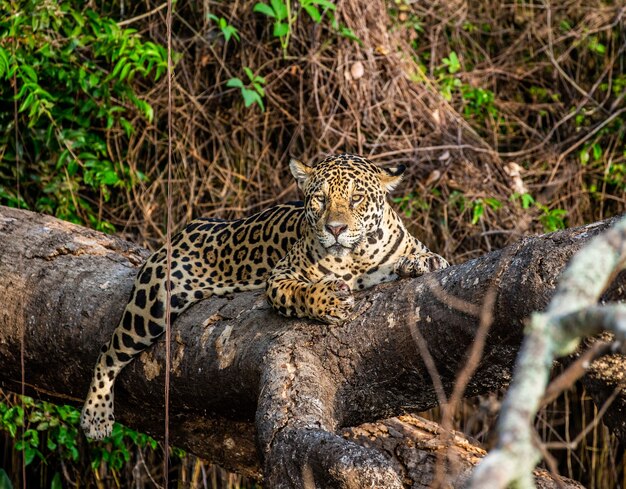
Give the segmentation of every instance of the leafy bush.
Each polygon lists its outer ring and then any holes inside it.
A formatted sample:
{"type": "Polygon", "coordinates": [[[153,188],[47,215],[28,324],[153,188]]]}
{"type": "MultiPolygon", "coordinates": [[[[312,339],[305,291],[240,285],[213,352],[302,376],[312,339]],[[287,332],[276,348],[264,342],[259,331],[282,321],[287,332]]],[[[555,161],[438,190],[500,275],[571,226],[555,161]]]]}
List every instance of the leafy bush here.
{"type": "Polygon", "coordinates": [[[335,4],[328,0],[302,0],[293,6],[291,0],[269,0],[269,3],[258,2],[253,6],[253,11],[264,15],[269,19],[273,19],[273,28],[272,33],[274,38],[280,39],[281,46],[283,50],[283,56],[286,57],[290,38],[293,30],[293,25],[296,21],[299,15],[300,11],[305,11],[314,22],[319,24],[327,12],[333,29],[342,36],[355,41],[359,40],[350,29],[343,25],[339,24],[334,14],[337,8],[335,4]]]}
{"type": "MultiPolygon", "coordinates": [[[[151,437],[116,423],[110,436],[101,441],[90,441],[86,447],[79,426],[80,411],[69,405],[57,405],[43,401],[36,401],[30,397],[13,396],[0,402],[0,432],[5,431],[14,441],[14,449],[23,453],[25,466],[29,466],[37,461],[46,464],[53,456],[67,463],[77,465],[87,455],[92,471],[97,471],[103,463],[114,474],[119,473],[131,459],[131,454],[138,449],[145,449],[154,452],[158,449],[158,443],[151,437]]],[[[184,456],[184,451],[172,448],[172,454],[180,459],[184,456]]],[[[2,488],[2,474],[0,474],[0,488],[2,488]]]]}
{"type": "Polygon", "coordinates": [[[25,0],[12,1],[0,0],[0,203],[43,211],[73,222],[84,223],[105,231],[114,229],[96,210],[95,204],[108,201],[114,188],[127,189],[143,178],[143,174],[126,163],[113,157],[107,142],[111,132],[124,132],[128,138],[137,129],[130,120],[138,114],[150,123],[153,117],[152,107],[135,92],[132,80],[140,78],[156,81],[165,73],[167,65],[166,51],[162,46],[142,40],[135,30],[120,28],[116,22],[82,6],[82,2],[25,0]]]}

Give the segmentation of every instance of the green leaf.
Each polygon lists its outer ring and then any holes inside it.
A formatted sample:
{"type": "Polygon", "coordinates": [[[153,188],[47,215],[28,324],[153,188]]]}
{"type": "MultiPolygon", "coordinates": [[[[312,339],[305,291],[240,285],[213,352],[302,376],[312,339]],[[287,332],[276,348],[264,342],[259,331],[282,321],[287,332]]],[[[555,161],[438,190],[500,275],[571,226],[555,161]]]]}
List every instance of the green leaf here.
{"type": "Polygon", "coordinates": [[[497,199],[489,197],[488,197],[484,199],[485,203],[494,210],[497,210],[503,207],[503,203],[497,199]]]}
{"type": "Polygon", "coordinates": [[[451,51],[448,58],[443,58],[443,62],[448,68],[448,72],[451,74],[458,72],[461,68],[459,59],[455,51],[451,51]]]}
{"type": "Polygon", "coordinates": [[[9,60],[7,51],[4,48],[0,46],[0,78],[2,78],[9,70],[9,60]]]}
{"type": "Polygon", "coordinates": [[[275,22],[274,25],[273,32],[273,36],[276,37],[281,37],[286,35],[289,31],[289,26],[287,23],[279,22],[275,22]]]}
{"type": "Polygon", "coordinates": [[[259,100],[259,96],[257,92],[249,89],[244,88],[241,92],[244,100],[244,104],[246,108],[250,106],[259,100]]]}
{"type": "Polygon", "coordinates": [[[126,57],[124,56],[119,59],[111,72],[107,77],[107,81],[115,78],[127,62],[128,61],[126,57]]]}
{"type": "Polygon", "coordinates": [[[563,20],[559,23],[559,27],[562,31],[566,32],[571,30],[573,28],[567,19],[563,20]]]}
{"type": "Polygon", "coordinates": [[[4,469],[0,468],[0,489],[13,489],[13,486],[11,481],[8,475],[5,471],[4,469]]]}
{"type": "Polygon", "coordinates": [[[534,199],[530,194],[526,193],[521,196],[522,203],[522,207],[523,209],[527,209],[536,202],[535,201],[534,199]]]}
{"type": "Polygon", "coordinates": [[[360,45],[363,45],[363,43],[360,39],[351,29],[344,25],[340,25],[339,28],[339,34],[343,37],[352,41],[356,42],[360,45]]]}
{"type": "Polygon", "coordinates": [[[25,446],[24,451],[24,462],[26,466],[30,465],[34,459],[37,453],[36,449],[30,446],[25,446]]]}
{"type": "Polygon", "coordinates": [[[120,81],[124,81],[127,77],[129,73],[132,68],[133,67],[131,63],[127,63],[122,69],[120,73],[118,78],[120,81]]]}
{"type": "Polygon", "coordinates": [[[88,80],[90,86],[93,87],[97,86],[100,80],[98,75],[94,73],[91,73],[88,80]]]}
{"type": "Polygon", "coordinates": [[[474,201],[473,208],[472,217],[472,221],[471,221],[473,225],[477,224],[484,213],[484,206],[482,200],[476,200],[478,201],[474,201]]]}
{"type": "Polygon", "coordinates": [[[56,472],[52,480],[50,489],[63,489],[61,476],[59,472],[56,472]]]}
{"type": "Polygon", "coordinates": [[[78,171],[79,167],[78,161],[72,158],[68,163],[67,167],[68,173],[71,177],[72,176],[76,175],[77,171],[78,171]]]}
{"type": "Polygon", "coordinates": [[[35,96],[34,92],[31,92],[22,103],[19,108],[18,112],[22,112],[31,107],[31,106],[35,100],[35,96]]]}
{"type": "Polygon", "coordinates": [[[311,5],[306,5],[308,6],[303,6],[303,8],[308,14],[314,22],[318,23],[320,22],[322,17],[319,11],[315,6],[311,5]]]}
{"type": "Polygon", "coordinates": [[[258,92],[245,88],[242,91],[242,95],[244,99],[244,103],[245,107],[249,107],[256,102],[260,107],[263,112],[265,110],[262,98],[258,92]]]}
{"type": "Polygon", "coordinates": [[[56,450],[57,446],[58,446],[51,436],[49,436],[47,440],[47,448],[51,451],[52,451],[56,450]]]}
{"type": "Polygon", "coordinates": [[[24,64],[20,66],[20,70],[23,71],[27,78],[31,81],[36,83],[38,79],[36,73],[32,67],[26,64],[24,64]]]}
{"type": "Polygon", "coordinates": [[[133,101],[135,105],[143,114],[146,119],[150,122],[152,122],[154,114],[154,113],[153,109],[151,105],[145,101],[140,99],[135,99],[133,101]]]}
{"type": "Polygon", "coordinates": [[[263,97],[265,96],[265,92],[263,88],[260,84],[255,82],[252,86],[262,98],[263,97]]]}
{"type": "Polygon", "coordinates": [[[590,157],[589,153],[587,149],[583,149],[585,150],[581,150],[579,154],[579,158],[581,163],[581,165],[585,166],[589,161],[590,157]]]}
{"type": "MultiPolygon", "coordinates": [[[[288,9],[286,3],[282,0],[270,0],[271,5],[276,15],[277,20],[283,20],[287,18],[288,14],[288,9]]],[[[291,0],[286,0],[289,1],[291,0]]]]}
{"type": "Polygon", "coordinates": [[[100,180],[100,183],[104,185],[112,185],[116,184],[120,182],[120,180],[118,176],[114,171],[108,170],[109,171],[105,171],[100,180]]]}
{"type": "Polygon", "coordinates": [[[233,25],[228,25],[222,29],[223,34],[226,41],[227,43],[233,36],[238,42],[240,39],[237,29],[233,25]]]}
{"type": "Polygon", "coordinates": [[[266,4],[262,3],[256,3],[253,8],[253,12],[256,12],[261,13],[267,16],[272,18],[276,18],[276,16],[274,12],[270,6],[266,4]]]}
{"type": "Polygon", "coordinates": [[[594,161],[598,161],[601,159],[602,155],[602,149],[599,143],[594,143],[594,145],[592,147],[594,161]]]}
{"type": "Polygon", "coordinates": [[[120,124],[123,128],[127,137],[130,137],[134,132],[134,128],[130,122],[126,119],[122,117],[119,120],[120,124]]]}
{"type": "Polygon", "coordinates": [[[238,88],[242,88],[245,86],[244,85],[241,79],[237,78],[231,78],[226,82],[227,87],[238,88]]]}

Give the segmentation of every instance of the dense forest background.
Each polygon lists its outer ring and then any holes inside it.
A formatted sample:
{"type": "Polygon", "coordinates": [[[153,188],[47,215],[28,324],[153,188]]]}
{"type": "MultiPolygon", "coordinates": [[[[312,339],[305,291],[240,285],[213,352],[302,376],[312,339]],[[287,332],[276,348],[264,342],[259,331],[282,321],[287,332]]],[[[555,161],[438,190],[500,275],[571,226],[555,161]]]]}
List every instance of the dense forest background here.
{"type": "MultiPolygon", "coordinates": [[[[299,198],[286,164],[291,156],[312,161],[330,153],[355,152],[381,164],[405,164],[409,171],[392,198],[414,233],[454,264],[531,235],[613,216],[626,210],[626,101],[626,9],[621,2],[555,1],[522,1],[305,0],[213,1],[173,3],[173,226],[178,229],[195,216],[241,217],[276,202],[299,198]]],[[[35,210],[121,236],[153,249],[165,241],[168,113],[164,2],[0,0],[0,204],[35,210]]],[[[18,399],[5,391],[0,406],[0,484],[20,484],[22,455],[26,458],[29,479],[48,486],[149,487],[160,479],[162,452],[154,440],[120,426],[106,443],[87,443],[77,432],[77,412],[71,407],[18,399]]],[[[544,409],[536,424],[545,442],[566,442],[552,452],[561,473],[592,487],[624,487],[624,449],[601,423],[594,423],[596,410],[580,385],[544,409]],[[568,444],[585,426],[591,428],[578,444],[568,444]]],[[[249,483],[174,449],[173,479],[181,487],[238,487],[249,483]]],[[[499,396],[469,400],[457,414],[457,428],[488,445],[499,396]]]]}

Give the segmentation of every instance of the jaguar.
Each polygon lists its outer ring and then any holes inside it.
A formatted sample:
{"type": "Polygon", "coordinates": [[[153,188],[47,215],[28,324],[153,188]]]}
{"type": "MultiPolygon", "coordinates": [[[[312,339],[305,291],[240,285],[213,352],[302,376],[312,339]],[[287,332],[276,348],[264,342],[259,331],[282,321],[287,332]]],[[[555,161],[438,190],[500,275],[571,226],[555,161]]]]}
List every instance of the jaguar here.
{"type": "MultiPolygon", "coordinates": [[[[402,277],[413,277],[449,266],[444,258],[433,252],[408,232],[401,219],[388,202],[387,196],[401,181],[405,167],[382,168],[357,155],[339,154],[310,165],[294,159],[289,162],[290,169],[304,197],[304,201],[276,205],[244,219],[230,220],[199,218],[190,223],[171,240],[170,273],[170,318],[172,322],[185,310],[197,301],[213,296],[221,296],[241,291],[265,288],[268,301],[278,313],[289,317],[308,318],[332,325],[340,324],[349,319],[354,307],[353,292],[402,277]]],[[[102,347],[81,416],[81,426],[90,438],[100,439],[110,434],[113,426],[114,383],[119,371],[164,334],[166,323],[167,246],[150,256],[138,273],[128,302],[110,341],[102,347]]]]}

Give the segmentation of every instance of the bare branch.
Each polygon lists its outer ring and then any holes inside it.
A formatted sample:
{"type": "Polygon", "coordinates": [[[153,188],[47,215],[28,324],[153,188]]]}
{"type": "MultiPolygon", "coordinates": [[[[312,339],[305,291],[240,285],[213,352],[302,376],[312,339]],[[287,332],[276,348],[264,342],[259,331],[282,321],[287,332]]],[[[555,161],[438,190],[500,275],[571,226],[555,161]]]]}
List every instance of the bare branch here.
{"type": "MultiPolygon", "coordinates": [[[[612,228],[594,239],[576,255],[561,277],[558,289],[545,313],[534,314],[516,363],[514,379],[503,404],[498,426],[499,435],[497,446],[481,463],[473,474],[470,488],[504,488],[514,481],[518,487],[534,487],[532,472],[541,454],[534,445],[531,424],[544,396],[553,360],[558,357],[572,353],[577,347],[582,337],[589,336],[604,330],[612,331],[620,343],[626,336],[626,305],[618,304],[600,306],[596,305],[602,293],[626,263],[626,219],[622,219],[612,228]]],[[[605,403],[603,410],[607,410],[609,403],[605,403]]],[[[618,395],[616,390],[610,402],[618,395]]]]}

